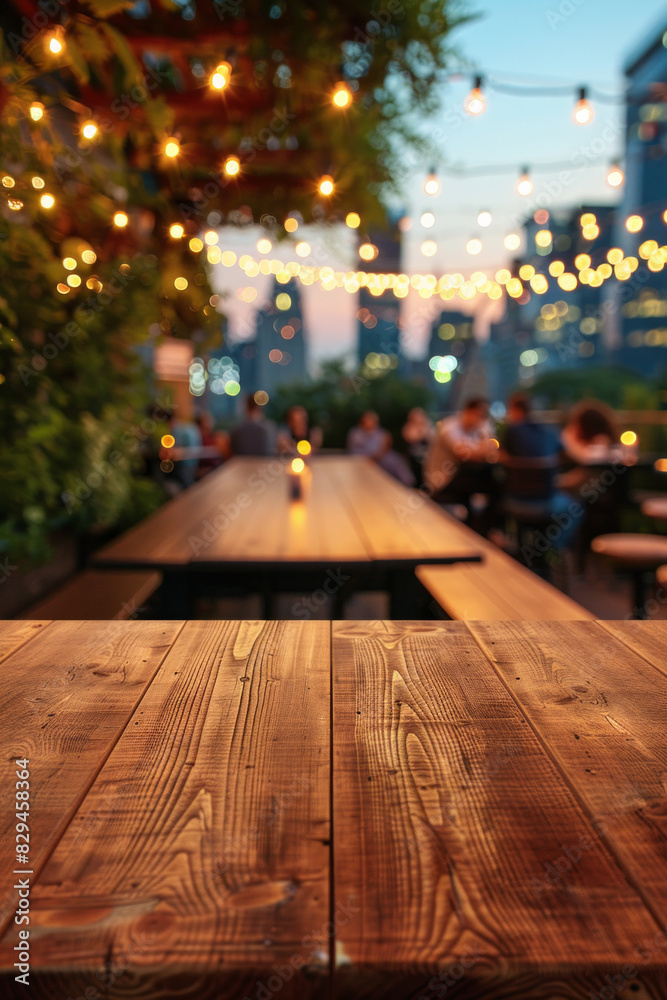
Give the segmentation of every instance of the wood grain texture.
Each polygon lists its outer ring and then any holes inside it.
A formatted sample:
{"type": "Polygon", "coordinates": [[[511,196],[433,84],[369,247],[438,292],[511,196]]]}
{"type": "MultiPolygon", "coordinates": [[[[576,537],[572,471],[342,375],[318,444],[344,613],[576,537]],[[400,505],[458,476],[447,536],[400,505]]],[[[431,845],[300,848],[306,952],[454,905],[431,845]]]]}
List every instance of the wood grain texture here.
{"type": "Polygon", "coordinates": [[[566,776],[579,801],[583,802],[599,835],[605,840],[659,921],[667,914],[667,729],[667,677],[600,626],[582,622],[509,624],[469,623],[469,627],[533,727],[566,776]]]}
{"type": "MultiPolygon", "coordinates": [[[[306,997],[325,996],[328,962],[330,633],[328,623],[191,622],[185,626],[33,891],[35,976],[31,997],[80,996],[101,969],[119,967],[107,996],[253,999],[257,996],[306,997]]],[[[14,942],[9,934],[1,944],[4,963],[14,942]]]]}
{"type": "Polygon", "coordinates": [[[128,620],[159,587],[162,579],[159,573],[148,571],[87,570],[78,574],[70,581],[42,600],[31,606],[21,617],[25,619],[88,620],[128,620]]]}
{"type": "MultiPolygon", "coordinates": [[[[459,995],[467,997],[586,998],[606,986],[604,974],[616,975],[623,964],[637,962],[634,949],[658,933],[658,925],[595,830],[584,810],[463,623],[340,623],[333,624],[334,899],[336,908],[346,908],[338,923],[335,996],[343,999],[437,996],[453,968],[459,995]]],[[[633,995],[658,999],[667,981],[654,967],[633,995]]]]}
{"type": "MultiPolygon", "coordinates": [[[[53,622],[32,640],[15,651],[2,663],[2,685],[0,689],[0,758],[3,762],[0,783],[3,807],[0,816],[0,871],[8,873],[18,866],[14,862],[15,790],[16,774],[14,759],[26,757],[30,759],[30,868],[38,874],[91,785],[183,623],[170,622],[92,623],[53,622]]],[[[0,932],[4,931],[15,910],[15,895],[9,874],[0,887],[0,932]]],[[[35,623],[11,623],[27,631],[35,623]]]]}
{"type": "Polygon", "coordinates": [[[600,621],[600,625],[616,638],[653,664],[660,671],[667,674],[667,621],[658,621],[622,620],[624,621],[600,621]]]}
{"type": "Polygon", "coordinates": [[[0,621],[0,663],[26,643],[42,633],[48,625],[48,621],[32,621],[28,623],[14,620],[0,621]]]}

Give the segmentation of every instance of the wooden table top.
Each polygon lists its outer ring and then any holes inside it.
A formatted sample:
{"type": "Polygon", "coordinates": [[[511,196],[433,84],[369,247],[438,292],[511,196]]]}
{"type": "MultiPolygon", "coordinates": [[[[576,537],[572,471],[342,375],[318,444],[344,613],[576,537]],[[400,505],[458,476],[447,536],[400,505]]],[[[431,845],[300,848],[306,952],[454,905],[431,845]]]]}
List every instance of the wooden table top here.
{"type": "Polygon", "coordinates": [[[109,997],[280,1000],[414,1000],[452,995],[478,1000],[626,998],[661,1000],[667,995],[667,937],[661,930],[667,910],[667,623],[661,622],[78,622],[0,622],[2,793],[0,832],[0,995],[39,998],[109,997]],[[25,758],[30,774],[29,867],[16,861],[14,805],[16,760],[25,758]],[[29,928],[29,991],[15,981],[19,929],[29,928]],[[14,923],[21,884],[29,886],[29,926],[14,923]]]}
{"type": "Polygon", "coordinates": [[[367,459],[342,456],[315,456],[305,472],[305,492],[303,502],[289,501],[286,470],[292,458],[235,458],[213,472],[144,521],[96,553],[96,564],[153,568],[244,564],[408,562],[414,564],[442,559],[463,560],[477,557],[469,532],[461,532],[460,525],[431,502],[402,486],[367,459]]]}

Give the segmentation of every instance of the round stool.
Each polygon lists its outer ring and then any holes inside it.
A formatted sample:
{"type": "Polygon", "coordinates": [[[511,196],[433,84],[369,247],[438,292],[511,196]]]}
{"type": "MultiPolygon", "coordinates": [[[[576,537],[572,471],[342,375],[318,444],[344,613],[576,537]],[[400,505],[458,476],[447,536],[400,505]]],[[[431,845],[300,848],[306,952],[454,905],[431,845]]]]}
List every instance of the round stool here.
{"type": "Polygon", "coordinates": [[[631,576],[634,588],[635,615],[640,618],[645,618],[646,586],[646,574],[654,571],[667,561],[667,536],[648,534],[617,533],[598,536],[591,543],[592,551],[613,561],[622,570],[631,576]]]}
{"type": "Polygon", "coordinates": [[[646,516],[656,520],[667,520],[667,496],[661,496],[644,500],[641,505],[641,512],[646,516]]]}

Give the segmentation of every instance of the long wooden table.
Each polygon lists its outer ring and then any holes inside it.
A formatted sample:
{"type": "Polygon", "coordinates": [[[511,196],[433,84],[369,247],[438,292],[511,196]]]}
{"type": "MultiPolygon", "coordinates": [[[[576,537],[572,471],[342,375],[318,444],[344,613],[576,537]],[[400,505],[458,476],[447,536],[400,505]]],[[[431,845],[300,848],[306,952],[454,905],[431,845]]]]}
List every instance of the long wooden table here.
{"type": "Polygon", "coordinates": [[[342,456],[314,456],[304,474],[304,500],[290,501],[288,491],[288,458],[236,458],[212,473],[96,554],[95,564],[102,567],[160,569],[172,591],[169,611],[186,617],[197,582],[209,589],[216,581],[245,582],[269,598],[277,590],[308,590],[321,588],[337,597],[339,613],[343,598],[357,586],[389,590],[392,598],[392,617],[413,616],[414,570],[419,564],[448,564],[481,559],[471,534],[434,504],[402,486],[367,459],[342,456]]]}
{"type": "Polygon", "coordinates": [[[327,999],[410,1000],[448,996],[492,1000],[608,1000],[617,996],[661,1000],[667,995],[667,796],[667,622],[422,622],[9,622],[0,623],[2,802],[0,848],[0,996],[66,1000],[122,997],[209,1000],[327,999]],[[14,803],[17,761],[26,758],[30,788],[28,865],[16,860],[14,803]],[[20,930],[29,929],[29,988],[16,982],[20,930]],[[29,926],[13,922],[22,891],[29,902],[29,926]]]}

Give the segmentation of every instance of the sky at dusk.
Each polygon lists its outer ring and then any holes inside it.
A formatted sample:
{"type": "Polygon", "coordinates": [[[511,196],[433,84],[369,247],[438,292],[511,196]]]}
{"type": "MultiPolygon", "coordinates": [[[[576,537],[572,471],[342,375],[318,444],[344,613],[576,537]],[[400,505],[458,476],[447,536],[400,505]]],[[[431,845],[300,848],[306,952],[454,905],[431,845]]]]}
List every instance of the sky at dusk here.
{"type": "MultiPolygon", "coordinates": [[[[624,86],[622,70],[627,58],[667,22],[667,4],[662,0],[642,0],[634,5],[622,0],[482,0],[470,7],[481,16],[452,33],[450,41],[470,73],[443,83],[443,113],[425,129],[442,153],[438,168],[441,191],[433,198],[423,192],[424,172],[416,171],[404,185],[403,209],[412,222],[403,242],[403,271],[429,273],[486,271],[490,276],[512,256],[502,245],[507,233],[520,232],[521,220],[541,203],[554,210],[584,203],[614,204],[620,196],[605,183],[608,163],[623,152],[623,104],[594,102],[594,122],[581,128],[571,118],[577,87],[586,85],[607,95],[620,95],[624,86]],[[491,78],[485,83],[486,112],[476,119],[459,112],[475,73],[491,78]],[[571,86],[571,94],[555,96],[515,96],[494,90],[494,81],[515,86],[571,86]],[[521,166],[528,165],[535,188],[529,199],[514,192],[521,166]],[[427,259],[419,247],[426,238],[437,242],[437,254],[427,259]],[[482,251],[474,257],[466,253],[466,243],[475,236],[482,241],[482,251]],[[492,224],[483,230],[476,222],[480,210],[492,212],[492,224]],[[436,216],[433,228],[422,228],[419,217],[427,210],[436,216]],[[481,176],[465,176],[466,171],[488,168],[502,168],[481,176]],[[564,169],[572,175],[566,185],[558,180],[564,169]],[[540,168],[540,164],[563,163],[558,170],[540,168]]],[[[311,362],[352,352],[355,346],[357,297],[342,290],[327,292],[312,286],[302,288],[305,327],[308,332],[311,362]]],[[[216,266],[212,279],[217,291],[229,293],[223,304],[235,340],[252,336],[254,312],[270,293],[270,279],[260,276],[250,281],[239,268],[216,266]],[[249,285],[257,291],[256,299],[247,303],[237,296],[249,285]]],[[[413,293],[402,302],[403,338],[408,355],[423,355],[432,319],[444,308],[463,308],[465,304],[457,298],[446,304],[436,297],[426,300],[413,293]]],[[[301,227],[296,235],[312,244],[314,264],[342,269],[356,268],[355,237],[344,226],[325,233],[312,227],[301,227]]],[[[221,229],[221,247],[255,255],[259,229],[233,233],[221,229]]],[[[484,338],[498,305],[478,295],[477,335],[484,338]]],[[[284,260],[296,259],[285,243],[270,254],[284,260]]]]}

